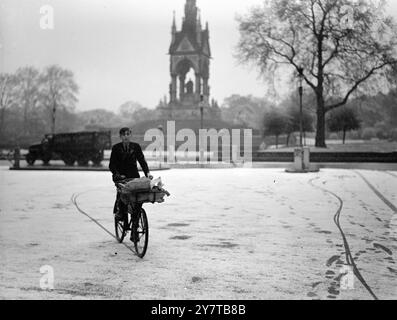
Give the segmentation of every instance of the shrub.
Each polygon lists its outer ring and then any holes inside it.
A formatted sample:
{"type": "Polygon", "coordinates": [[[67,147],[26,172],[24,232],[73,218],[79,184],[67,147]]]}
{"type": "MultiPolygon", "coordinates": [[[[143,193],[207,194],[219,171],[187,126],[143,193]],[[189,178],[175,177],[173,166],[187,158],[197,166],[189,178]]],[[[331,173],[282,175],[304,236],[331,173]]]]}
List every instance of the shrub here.
{"type": "Polygon", "coordinates": [[[370,140],[376,137],[376,130],[373,128],[364,128],[362,132],[362,139],[366,140],[370,140]]]}
{"type": "Polygon", "coordinates": [[[376,132],[376,137],[379,139],[384,140],[388,139],[390,135],[390,131],[387,125],[386,125],[382,122],[377,124],[376,124],[375,128],[376,132]]]}

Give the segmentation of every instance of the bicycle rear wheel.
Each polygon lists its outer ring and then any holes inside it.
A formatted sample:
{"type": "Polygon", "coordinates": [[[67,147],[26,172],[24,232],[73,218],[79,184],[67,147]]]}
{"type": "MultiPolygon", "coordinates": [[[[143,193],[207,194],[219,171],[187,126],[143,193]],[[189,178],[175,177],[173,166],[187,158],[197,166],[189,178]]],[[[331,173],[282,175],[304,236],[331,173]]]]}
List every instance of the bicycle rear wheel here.
{"type": "Polygon", "coordinates": [[[149,233],[149,229],[147,216],[145,211],[142,207],[139,215],[137,231],[136,231],[138,235],[137,237],[137,241],[134,241],[135,250],[137,254],[140,258],[143,258],[147,250],[148,245],[149,233]]]}

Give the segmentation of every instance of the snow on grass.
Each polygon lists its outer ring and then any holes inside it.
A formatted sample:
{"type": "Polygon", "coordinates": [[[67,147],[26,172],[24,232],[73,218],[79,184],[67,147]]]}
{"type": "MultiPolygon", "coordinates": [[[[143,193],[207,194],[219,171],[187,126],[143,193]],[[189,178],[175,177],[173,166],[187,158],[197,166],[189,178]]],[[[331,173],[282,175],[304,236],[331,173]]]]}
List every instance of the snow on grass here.
{"type": "MultiPolygon", "coordinates": [[[[397,243],[385,225],[378,220],[387,221],[392,215],[388,207],[373,194],[352,170],[323,170],[319,173],[304,175],[286,174],[283,169],[225,169],[221,170],[201,169],[173,170],[158,172],[171,196],[162,204],[145,204],[151,230],[148,251],[144,259],[140,259],[76,209],[71,200],[72,194],[78,194],[77,202],[81,209],[112,233],[114,229],[112,212],[115,192],[109,172],[80,172],[10,171],[0,167],[0,297],[18,299],[297,299],[370,299],[369,294],[356,278],[354,290],[346,291],[340,290],[338,281],[339,271],[344,262],[344,250],[341,234],[332,220],[339,205],[335,198],[308,183],[312,178],[315,185],[327,188],[341,196],[345,204],[340,218],[355,255],[359,254],[356,262],[374,290],[382,298],[397,298],[394,258],[397,243]],[[55,275],[54,290],[49,292],[40,289],[40,268],[43,264],[53,266],[55,275]],[[382,245],[392,251],[391,255],[373,245],[382,245]]],[[[386,173],[364,172],[395,205],[395,178],[390,174],[383,184],[379,183],[386,173]]]]}

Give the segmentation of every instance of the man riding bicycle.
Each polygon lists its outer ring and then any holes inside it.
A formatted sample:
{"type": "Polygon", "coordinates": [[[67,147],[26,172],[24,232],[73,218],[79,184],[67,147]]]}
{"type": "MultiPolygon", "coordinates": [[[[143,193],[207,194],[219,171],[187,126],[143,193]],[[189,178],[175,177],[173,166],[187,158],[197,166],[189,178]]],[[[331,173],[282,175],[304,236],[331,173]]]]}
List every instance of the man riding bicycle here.
{"type": "MultiPolygon", "coordinates": [[[[113,146],[110,159],[109,168],[113,175],[113,182],[117,183],[125,179],[134,178],[140,178],[137,166],[138,161],[146,177],[153,180],[153,176],[151,175],[146,161],[140,145],[130,141],[131,136],[131,132],[130,128],[123,128],[119,131],[121,142],[113,146]]],[[[123,220],[127,214],[127,207],[120,199],[120,195],[118,192],[117,195],[114,207],[114,213],[119,220],[123,220]]],[[[135,232],[136,230],[139,221],[133,221],[133,226],[135,232]]],[[[130,237],[136,237],[137,233],[132,232],[130,237]]],[[[134,238],[130,238],[133,242],[134,238]]],[[[139,206],[139,203],[134,205],[139,206]]]]}

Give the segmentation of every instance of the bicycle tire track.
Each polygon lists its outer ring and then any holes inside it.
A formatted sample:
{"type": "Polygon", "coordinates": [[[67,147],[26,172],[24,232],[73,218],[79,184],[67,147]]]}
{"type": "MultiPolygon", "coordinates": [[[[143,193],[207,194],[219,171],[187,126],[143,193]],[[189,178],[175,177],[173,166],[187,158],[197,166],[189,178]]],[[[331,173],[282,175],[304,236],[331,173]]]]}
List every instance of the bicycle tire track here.
{"type": "Polygon", "coordinates": [[[397,207],[392,204],[387,198],[383,196],[383,194],[372,185],[360,172],[356,171],[354,171],[358,176],[362,178],[362,179],[377,196],[395,213],[393,214],[397,214],[397,207]]]}
{"type": "MultiPolygon", "coordinates": [[[[90,219],[93,222],[97,225],[104,231],[114,239],[117,241],[117,239],[113,233],[111,232],[99,222],[79,207],[78,203],[77,202],[78,197],[85,193],[92,192],[90,191],[80,193],[72,195],[71,200],[74,205],[78,211],[79,212],[90,219]]],[[[133,255],[137,255],[134,249],[133,249],[123,242],[120,244],[122,244],[133,253],[135,254],[133,255]]]]}
{"type": "Polygon", "coordinates": [[[345,234],[340,224],[340,217],[343,207],[344,203],[342,199],[337,195],[331,191],[321,187],[317,186],[312,182],[319,179],[319,177],[309,180],[309,184],[313,187],[322,191],[327,194],[331,195],[339,201],[339,207],[333,219],[335,224],[339,230],[341,234],[343,241],[345,250],[346,260],[347,264],[353,268],[353,272],[356,277],[362,284],[374,299],[378,301],[378,298],[373,291],[359,271],[352,254],[345,234]]]}

